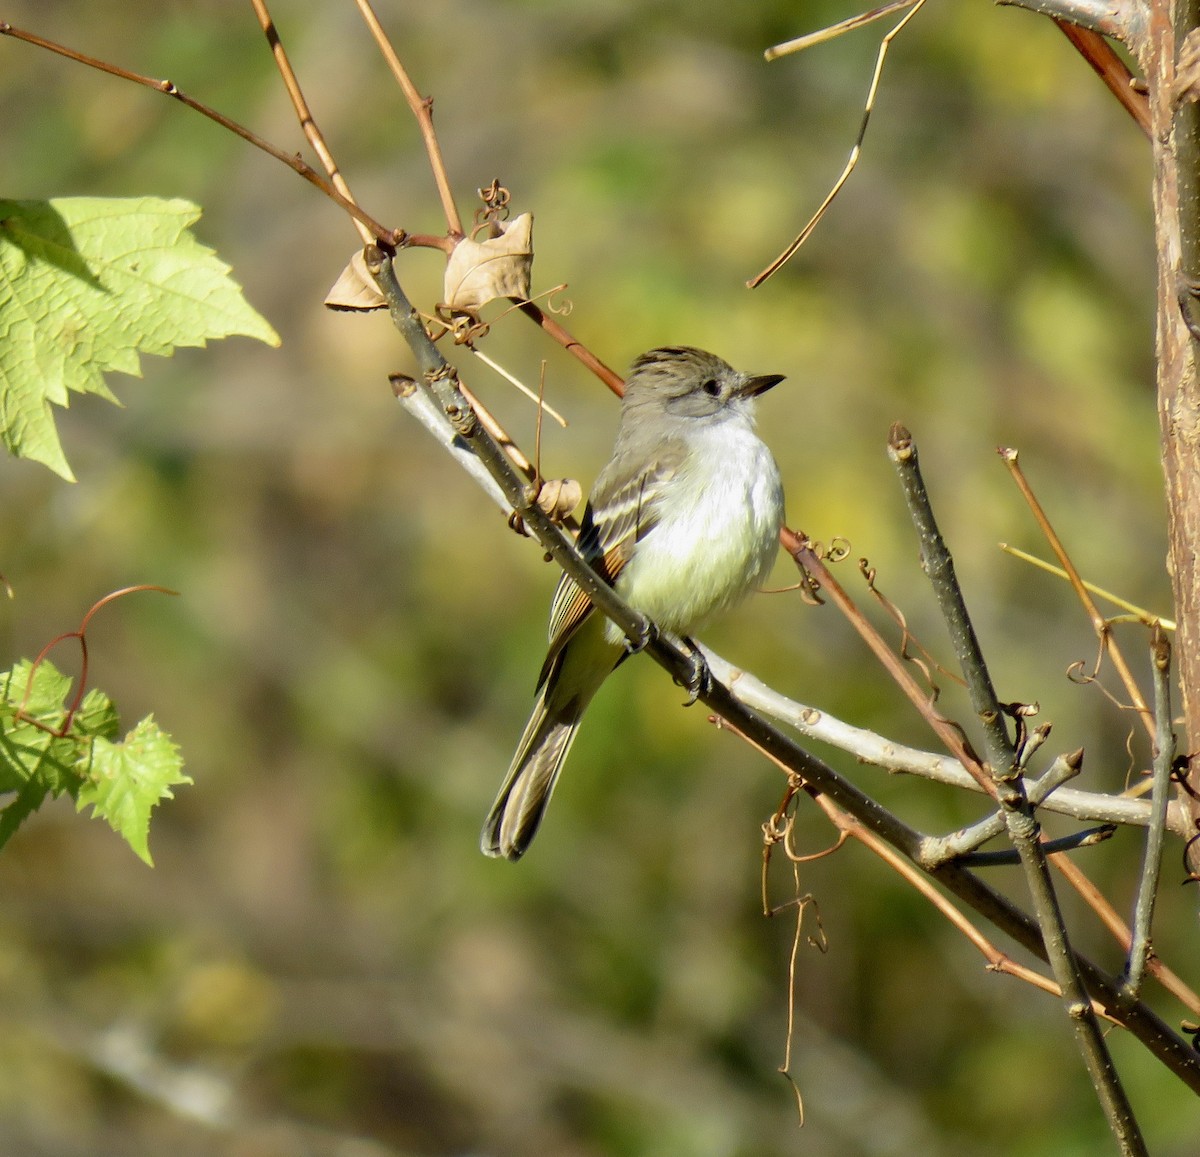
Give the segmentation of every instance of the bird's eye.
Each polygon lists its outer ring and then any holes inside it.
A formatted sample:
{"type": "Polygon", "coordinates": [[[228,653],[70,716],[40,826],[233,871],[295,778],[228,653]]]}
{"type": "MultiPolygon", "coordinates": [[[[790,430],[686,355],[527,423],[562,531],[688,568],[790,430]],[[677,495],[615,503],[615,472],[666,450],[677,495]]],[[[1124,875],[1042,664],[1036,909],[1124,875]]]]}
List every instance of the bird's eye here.
{"type": "Polygon", "coordinates": [[[703,382],[701,389],[710,396],[715,397],[720,394],[720,384],[714,379],[710,378],[703,382]]]}

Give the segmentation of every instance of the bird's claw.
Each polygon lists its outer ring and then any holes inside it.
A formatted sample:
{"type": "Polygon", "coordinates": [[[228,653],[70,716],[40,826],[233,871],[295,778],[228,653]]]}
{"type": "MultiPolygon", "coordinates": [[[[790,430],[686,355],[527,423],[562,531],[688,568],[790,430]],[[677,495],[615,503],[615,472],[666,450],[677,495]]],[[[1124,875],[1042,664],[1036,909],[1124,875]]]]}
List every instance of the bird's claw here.
{"type": "Polygon", "coordinates": [[[708,664],[695,641],[685,636],[681,642],[687,653],[688,669],[684,675],[676,677],[676,681],[688,691],[688,697],[684,705],[690,706],[711,689],[713,680],[708,664]]]}
{"type": "Polygon", "coordinates": [[[653,621],[647,620],[638,637],[627,638],[626,645],[628,655],[635,655],[646,649],[658,636],[658,631],[653,621]]]}

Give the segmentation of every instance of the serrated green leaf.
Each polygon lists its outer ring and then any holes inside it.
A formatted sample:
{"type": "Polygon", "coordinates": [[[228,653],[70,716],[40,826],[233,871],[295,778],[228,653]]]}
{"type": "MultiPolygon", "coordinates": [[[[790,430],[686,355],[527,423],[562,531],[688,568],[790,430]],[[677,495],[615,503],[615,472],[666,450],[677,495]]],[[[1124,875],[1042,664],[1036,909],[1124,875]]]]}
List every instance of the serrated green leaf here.
{"type": "Polygon", "coordinates": [[[153,720],[147,716],[119,744],[98,736],[92,741],[89,757],[78,766],[85,780],[76,797],[77,810],[92,805],[93,815],[105,819],[143,861],[152,866],[147,844],[150,812],[163,799],[172,797],[171,787],[192,782],[182,771],[183,762],[178,748],[153,720]]]}
{"type": "Polygon", "coordinates": [[[39,663],[30,685],[31,663],[22,660],[12,671],[0,674],[0,792],[25,792],[30,785],[36,785],[41,793],[37,802],[48,793],[57,796],[65,791],[73,793],[78,785],[78,774],[75,768],[80,752],[80,738],[69,736],[61,737],[54,733],[61,727],[66,715],[66,698],[73,683],[48,662],[39,663]]]}
{"type": "Polygon", "coordinates": [[[168,355],[178,346],[204,346],[208,340],[242,333],[276,346],[280,340],[268,322],[249,306],[226,265],[187,231],[200,215],[199,207],[183,200],[66,198],[49,201],[0,201],[0,439],[15,455],[40,461],[65,478],[73,479],[57,435],[49,403],[67,406],[70,392],[94,393],[115,401],[102,376],[110,369],[140,375],[139,353],[168,355]]]}
{"type": "Polygon", "coordinates": [[[72,721],[72,732],[84,736],[96,736],[115,741],[120,731],[119,716],[113,703],[107,695],[95,688],[86,693],[72,721]]]}
{"type": "Polygon", "coordinates": [[[32,781],[23,785],[14,798],[0,810],[0,849],[4,846],[24,821],[40,807],[47,793],[46,789],[37,781],[32,781]]]}

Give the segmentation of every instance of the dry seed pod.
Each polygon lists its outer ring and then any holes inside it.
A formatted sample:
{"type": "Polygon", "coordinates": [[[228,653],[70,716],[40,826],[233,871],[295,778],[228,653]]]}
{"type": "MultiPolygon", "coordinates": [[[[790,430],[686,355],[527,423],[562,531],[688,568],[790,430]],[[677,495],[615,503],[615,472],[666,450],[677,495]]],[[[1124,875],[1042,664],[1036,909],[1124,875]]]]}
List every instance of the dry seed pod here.
{"type": "Polygon", "coordinates": [[[578,507],[583,495],[581,484],[576,479],[550,479],[544,481],[538,493],[537,504],[548,516],[557,522],[567,517],[578,507]]]}

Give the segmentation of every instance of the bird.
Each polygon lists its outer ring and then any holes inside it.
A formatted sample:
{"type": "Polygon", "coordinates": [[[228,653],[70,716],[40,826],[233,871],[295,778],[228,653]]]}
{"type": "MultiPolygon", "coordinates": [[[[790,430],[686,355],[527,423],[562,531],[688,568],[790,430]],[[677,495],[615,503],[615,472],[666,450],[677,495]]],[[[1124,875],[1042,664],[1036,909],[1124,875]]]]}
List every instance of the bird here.
{"type": "MultiPolygon", "coordinates": [[[[784,519],[784,493],[776,460],[755,430],[755,399],[784,379],[782,374],[750,375],[737,371],[719,356],[691,346],[666,346],[645,352],[634,361],[626,382],[612,457],[598,475],[583,516],[577,544],[582,555],[631,607],[653,620],[658,629],[686,638],[760,586],[773,566],[784,519]]],[[[553,597],[549,622],[549,648],[537,682],[535,705],[480,835],[483,854],[515,861],[524,855],[538,829],[587,706],[607,676],[632,652],[623,631],[595,608],[577,584],[564,573],[553,597]]]]}

